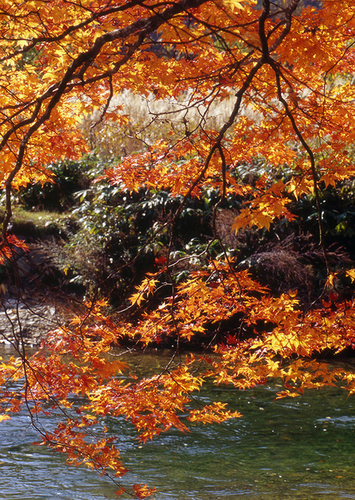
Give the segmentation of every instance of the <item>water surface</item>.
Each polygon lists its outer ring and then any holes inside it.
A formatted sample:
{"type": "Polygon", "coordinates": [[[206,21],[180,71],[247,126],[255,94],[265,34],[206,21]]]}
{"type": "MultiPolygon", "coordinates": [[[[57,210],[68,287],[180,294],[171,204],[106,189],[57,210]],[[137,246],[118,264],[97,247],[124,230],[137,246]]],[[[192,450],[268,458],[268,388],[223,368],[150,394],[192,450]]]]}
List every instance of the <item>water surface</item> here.
{"type": "MultiPolygon", "coordinates": [[[[244,416],[218,425],[194,425],[187,435],[173,430],[144,445],[138,443],[134,429],[122,419],[108,419],[109,430],[120,436],[122,454],[126,466],[131,470],[122,480],[122,484],[143,483],[159,488],[154,496],[155,500],[216,500],[220,499],[271,500],[326,500],[355,499],[355,399],[338,388],[310,391],[301,398],[274,400],[278,387],[272,384],[241,393],[231,388],[210,386],[203,389],[198,397],[205,403],[218,400],[228,402],[232,410],[239,410],[244,416]]],[[[42,500],[62,499],[69,500],[100,500],[117,498],[115,494],[117,487],[106,479],[84,469],[67,466],[62,455],[33,444],[37,438],[26,414],[20,414],[0,424],[0,499],[42,500]]],[[[163,365],[166,361],[160,357],[145,357],[142,366],[163,365]]],[[[49,418],[42,425],[51,425],[49,418]]]]}

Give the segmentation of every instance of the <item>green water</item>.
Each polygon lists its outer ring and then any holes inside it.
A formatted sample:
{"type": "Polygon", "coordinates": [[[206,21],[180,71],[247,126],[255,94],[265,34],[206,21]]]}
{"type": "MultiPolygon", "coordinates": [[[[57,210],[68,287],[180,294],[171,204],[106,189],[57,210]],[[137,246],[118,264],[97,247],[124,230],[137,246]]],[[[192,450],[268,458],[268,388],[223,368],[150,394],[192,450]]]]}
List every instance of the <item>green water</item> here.
{"type": "Polygon", "coordinates": [[[235,498],[262,499],[355,499],[355,407],[352,399],[347,399],[343,392],[335,390],[308,393],[303,399],[274,401],[275,387],[268,386],[241,393],[231,390],[210,390],[203,397],[208,401],[216,399],[229,402],[232,408],[237,408],[245,415],[241,418],[218,426],[197,426],[187,436],[172,432],[156,442],[149,443],[140,449],[126,453],[128,461],[138,478],[151,484],[157,483],[160,490],[157,499],[231,499],[235,498]]]}
{"type": "MultiPolygon", "coordinates": [[[[281,499],[328,500],[355,499],[355,398],[346,398],[346,392],[336,388],[319,391],[311,391],[301,398],[274,401],[277,386],[267,385],[251,391],[240,392],[224,387],[207,387],[199,395],[200,400],[207,403],[216,400],[228,402],[231,408],[243,412],[243,417],[218,425],[195,425],[187,435],[172,430],[158,439],[140,446],[130,425],[122,420],[108,420],[109,430],[120,435],[122,455],[126,464],[131,470],[122,480],[123,486],[138,482],[157,487],[156,500],[216,500],[220,499],[277,500],[281,499]]],[[[74,500],[100,500],[117,498],[114,493],[117,488],[106,479],[86,470],[66,466],[62,456],[32,444],[36,438],[26,415],[17,415],[11,420],[0,425],[0,499],[47,500],[57,499],[74,500]]],[[[148,366],[165,362],[153,357],[144,359],[148,366]]]]}

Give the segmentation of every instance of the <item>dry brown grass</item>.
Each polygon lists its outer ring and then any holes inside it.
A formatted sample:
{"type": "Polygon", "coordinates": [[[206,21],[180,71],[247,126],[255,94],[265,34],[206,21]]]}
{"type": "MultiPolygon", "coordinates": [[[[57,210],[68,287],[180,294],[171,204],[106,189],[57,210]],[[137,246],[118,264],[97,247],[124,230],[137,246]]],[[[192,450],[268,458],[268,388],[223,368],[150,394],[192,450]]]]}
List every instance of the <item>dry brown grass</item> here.
{"type": "MultiPolygon", "coordinates": [[[[229,117],[234,105],[233,95],[223,100],[216,98],[207,106],[202,102],[194,103],[191,93],[165,99],[157,100],[153,94],[146,97],[127,90],[121,94],[114,97],[110,106],[111,111],[116,111],[120,116],[125,117],[125,123],[120,123],[109,120],[100,122],[100,111],[83,118],[81,127],[91,146],[103,157],[120,157],[144,150],[148,146],[154,144],[157,140],[169,138],[172,142],[200,128],[218,130],[229,117]]],[[[240,115],[252,115],[251,110],[243,110],[240,115]]]]}

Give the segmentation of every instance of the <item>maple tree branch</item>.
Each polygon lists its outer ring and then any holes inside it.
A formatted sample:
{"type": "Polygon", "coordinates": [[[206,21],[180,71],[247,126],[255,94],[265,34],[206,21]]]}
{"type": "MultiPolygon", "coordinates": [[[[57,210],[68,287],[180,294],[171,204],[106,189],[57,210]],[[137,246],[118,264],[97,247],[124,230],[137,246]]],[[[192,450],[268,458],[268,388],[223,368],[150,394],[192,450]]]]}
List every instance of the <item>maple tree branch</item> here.
{"type": "Polygon", "coordinates": [[[102,111],[100,116],[98,120],[91,125],[92,129],[98,126],[103,120],[108,109],[110,105],[114,94],[112,82],[112,75],[109,75],[108,79],[109,87],[109,92],[110,92],[107,100],[102,111]]]}
{"type": "Polygon", "coordinates": [[[254,77],[261,67],[262,67],[264,63],[261,59],[252,69],[243,85],[236,95],[237,99],[235,103],[232,111],[228,119],[224,124],[209,151],[203,167],[198,175],[191,184],[174,216],[174,221],[176,221],[180,214],[188,198],[204,176],[210,164],[212,158],[216,150],[218,150],[225,135],[228,130],[233,124],[240,111],[243,95],[249,87],[254,77]]]}
{"type": "Polygon", "coordinates": [[[276,78],[278,98],[282,104],[296,134],[302,145],[306,151],[310,161],[315,196],[318,214],[318,220],[320,244],[322,248],[328,274],[331,272],[324,239],[324,232],[322,212],[320,202],[318,183],[318,178],[315,164],[315,160],[313,152],[304,138],[297,125],[294,117],[289,108],[287,101],[283,98],[280,79],[283,78],[282,72],[280,67],[270,56],[270,49],[275,50],[281,43],[290,31],[292,14],[297,7],[299,0],[292,0],[289,6],[285,11],[286,17],[286,27],[273,45],[269,48],[265,31],[265,22],[270,11],[270,4],[269,0],[263,0],[263,11],[259,20],[259,37],[261,42],[263,55],[263,60],[269,64],[273,68],[276,78]]]}
{"type": "Polygon", "coordinates": [[[259,37],[261,44],[261,48],[263,59],[266,63],[269,57],[269,48],[265,31],[265,23],[267,18],[268,18],[270,11],[270,0],[262,0],[262,4],[263,8],[262,12],[259,18],[259,27],[258,31],[259,37]]]}
{"type": "Polygon", "coordinates": [[[293,12],[295,11],[300,1],[301,0],[292,0],[289,6],[285,9],[284,8],[285,18],[285,27],[281,34],[279,36],[275,41],[269,48],[269,52],[271,53],[273,52],[280,46],[284,39],[289,33],[291,29],[292,17],[293,12]]]}
{"type": "Polygon", "coordinates": [[[278,65],[274,62],[270,63],[274,70],[275,74],[279,100],[282,104],[296,134],[302,145],[306,151],[309,158],[313,181],[313,185],[318,215],[319,239],[319,243],[322,248],[328,275],[331,271],[329,261],[325,244],[324,235],[323,215],[320,202],[318,182],[318,178],[315,161],[314,154],[297,125],[294,116],[290,110],[287,101],[283,98],[280,79],[282,76],[282,72],[278,65]]]}
{"type": "Polygon", "coordinates": [[[148,34],[156,30],[161,24],[177,14],[185,11],[186,9],[195,8],[208,0],[179,0],[181,1],[169,7],[164,11],[147,18],[138,20],[134,22],[129,26],[106,33],[97,38],[91,47],[87,50],[81,53],[70,65],[61,81],[53,85],[40,97],[36,99],[37,105],[31,117],[20,122],[7,132],[0,144],[0,150],[4,146],[13,132],[31,123],[36,119],[42,103],[52,95],[52,98],[43,117],[38,120],[39,125],[32,129],[31,135],[38,129],[41,124],[48,119],[52,111],[67,88],[70,81],[77,78],[82,80],[86,70],[93,62],[100,52],[105,44],[117,40],[124,39],[133,34],[138,33],[138,38],[136,44],[131,44],[127,52],[126,56],[116,63],[112,69],[105,72],[90,80],[91,82],[107,78],[107,77],[116,73],[122,65],[126,63],[148,34]]]}
{"type": "Polygon", "coordinates": [[[130,35],[138,32],[138,38],[136,43],[131,45],[126,54],[111,70],[99,75],[98,79],[103,79],[116,73],[122,65],[126,63],[142,43],[145,37],[150,33],[154,31],[164,22],[187,9],[196,8],[208,0],[181,0],[163,11],[146,19],[139,19],[127,27],[109,32],[102,35],[96,39],[91,48],[82,53],[71,63],[62,80],[58,83],[51,86],[46,93],[37,99],[35,109],[30,117],[21,121],[15,125],[4,135],[0,145],[0,151],[6,145],[10,137],[15,131],[35,122],[28,130],[21,142],[19,149],[15,166],[8,176],[5,183],[6,195],[6,210],[3,225],[2,233],[5,241],[8,225],[12,215],[11,202],[11,189],[13,180],[21,168],[27,145],[31,137],[49,118],[53,110],[56,106],[65,92],[71,80],[78,78],[82,80],[86,69],[91,65],[102,49],[104,45],[115,40],[127,38],[130,35]],[[50,100],[42,116],[38,117],[42,104],[50,96],[50,100]],[[77,72],[80,67],[82,67],[78,74],[77,72]]]}
{"type": "MultiPolygon", "coordinates": [[[[172,227],[174,227],[186,201],[204,176],[208,168],[215,151],[221,148],[221,143],[227,131],[233,124],[239,113],[243,97],[246,91],[249,87],[253,79],[262,66],[267,62],[269,57],[268,52],[268,46],[264,51],[263,57],[256,63],[249,73],[244,83],[237,93],[236,95],[237,99],[232,112],[227,120],[222,127],[210,150],[203,167],[200,173],[191,184],[174,216],[172,223],[172,227]]],[[[264,30],[265,28],[265,21],[269,12],[269,4],[268,0],[264,0],[265,5],[262,13],[259,19],[259,34],[262,42],[267,46],[267,42],[264,30]]],[[[169,268],[169,260],[167,263],[167,268],[169,268]]]]}
{"type": "MultiPolygon", "coordinates": [[[[93,14],[89,18],[77,24],[70,26],[60,34],[55,36],[41,36],[32,39],[30,43],[21,49],[15,50],[11,53],[1,58],[0,57],[0,62],[3,62],[12,59],[16,56],[28,53],[30,51],[39,44],[44,43],[58,42],[64,39],[69,35],[74,32],[74,33],[91,24],[101,18],[112,14],[128,10],[137,5],[143,5],[142,0],[131,0],[131,1],[117,7],[113,7],[101,10],[98,12],[89,11],[93,14]]],[[[6,16],[11,19],[20,17],[15,14],[6,13],[6,16]]],[[[11,40],[15,42],[23,41],[25,39],[19,38],[12,38],[11,40]]],[[[32,14],[39,15],[36,11],[31,11],[24,17],[28,17],[32,14]]]]}

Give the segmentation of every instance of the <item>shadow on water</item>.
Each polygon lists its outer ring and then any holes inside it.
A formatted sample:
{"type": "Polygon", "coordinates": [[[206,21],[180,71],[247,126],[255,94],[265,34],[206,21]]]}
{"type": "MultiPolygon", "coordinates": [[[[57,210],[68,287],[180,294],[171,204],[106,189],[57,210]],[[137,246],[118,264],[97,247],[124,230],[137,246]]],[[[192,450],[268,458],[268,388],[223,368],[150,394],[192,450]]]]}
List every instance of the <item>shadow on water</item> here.
{"type": "MultiPolygon", "coordinates": [[[[355,499],[355,400],[340,389],[332,388],[319,391],[310,391],[301,398],[274,400],[278,386],[268,385],[240,393],[232,388],[207,386],[200,392],[199,399],[203,402],[220,401],[227,402],[233,410],[239,410],[244,416],[219,425],[193,425],[189,434],[171,431],[142,446],[137,442],[133,428],[122,419],[110,419],[107,423],[111,432],[120,435],[122,454],[125,464],[131,471],[124,478],[124,484],[143,483],[158,487],[155,500],[212,500],[235,499],[258,500],[326,500],[355,499]]],[[[106,480],[85,469],[68,467],[63,456],[32,443],[38,438],[30,426],[28,415],[14,415],[13,420],[1,423],[0,446],[0,499],[49,500],[55,499],[76,500],[100,500],[117,498],[114,492],[117,488],[106,480]]],[[[149,355],[140,366],[164,365],[164,359],[149,355]]]]}

